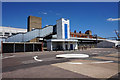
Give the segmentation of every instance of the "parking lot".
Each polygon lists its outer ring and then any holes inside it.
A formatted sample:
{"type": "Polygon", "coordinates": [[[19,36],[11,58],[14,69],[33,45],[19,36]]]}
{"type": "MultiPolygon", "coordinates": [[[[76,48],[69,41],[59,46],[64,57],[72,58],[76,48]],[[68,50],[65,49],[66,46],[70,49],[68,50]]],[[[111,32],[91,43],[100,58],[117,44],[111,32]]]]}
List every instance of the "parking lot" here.
{"type": "Polygon", "coordinates": [[[119,61],[118,50],[113,48],[93,48],[91,49],[84,50],[70,51],[48,51],[38,52],[14,53],[9,53],[3,54],[2,62],[3,80],[6,78],[82,78],[91,79],[89,78],[96,79],[103,78],[107,79],[112,78],[118,78],[119,69],[118,68],[120,62],[119,61]],[[72,59],[60,58],[56,58],[56,54],[57,56],[59,54],[86,54],[90,56],[87,58],[72,59]]]}

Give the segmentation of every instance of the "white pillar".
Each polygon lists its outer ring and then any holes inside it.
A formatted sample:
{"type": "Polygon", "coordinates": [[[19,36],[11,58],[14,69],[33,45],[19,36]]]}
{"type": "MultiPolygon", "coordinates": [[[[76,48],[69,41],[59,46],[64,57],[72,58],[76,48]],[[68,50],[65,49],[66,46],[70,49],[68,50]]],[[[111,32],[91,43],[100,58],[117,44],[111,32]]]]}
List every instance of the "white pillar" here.
{"type": "Polygon", "coordinates": [[[65,49],[65,42],[63,42],[62,44],[64,51],[65,49]]]}
{"type": "Polygon", "coordinates": [[[53,50],[52,47],[52,42],[50,41],[48,42],[47,43],[47,49],[48,51],[52,51],[53,50]]]}
{"type": "Polygon", "coordinates": [[[78,46],[76,41],[75,44],[75,49],[78,49],[78,46]]]}

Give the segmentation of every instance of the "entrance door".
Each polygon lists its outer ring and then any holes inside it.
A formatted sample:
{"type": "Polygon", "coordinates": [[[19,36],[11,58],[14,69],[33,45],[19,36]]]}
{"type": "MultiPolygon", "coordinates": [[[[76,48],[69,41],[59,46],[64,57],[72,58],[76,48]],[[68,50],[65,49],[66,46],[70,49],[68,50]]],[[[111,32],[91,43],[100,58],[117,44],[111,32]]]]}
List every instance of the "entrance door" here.
{"type": "Polygon", "coordinates": [[[68,49],[68,45],[66,43],[65,48],[67,51],[68,49]]]}
{"type": "Polygon", "coordinates": [[[70,44],[70,49],[73,50],[73,44],[70,44]]]}

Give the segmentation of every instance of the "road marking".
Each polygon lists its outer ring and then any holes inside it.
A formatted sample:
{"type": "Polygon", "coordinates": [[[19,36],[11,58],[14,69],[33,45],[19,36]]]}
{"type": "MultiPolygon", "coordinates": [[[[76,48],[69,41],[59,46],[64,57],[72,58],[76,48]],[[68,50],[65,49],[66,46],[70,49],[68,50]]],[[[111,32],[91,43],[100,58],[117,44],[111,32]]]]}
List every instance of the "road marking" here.
{"type": "Polygon", "coordinates": [[[66,62],[69,64],[82,64],[84,63],[78,62],[66,62]]]}
{"type": "Polygon", "coordinates": [[[115,61],[102,61],[100,62],[91,62],[94,63],[110,63],[115,61]]]}
{"type": "Polygon", "coordinates": [[[1,59],[5,59],[15,57],[14,54],[13,56],[4,57],[1,59]]]}
{"type": "Polygon", "coordinates": [[[93,64],[106,63],[111,63],[115,61],[102,61],[100,62],[95,62],[87,63],[75,62],[66,62],[69,64],[93,64]]]}
{"type": "Polygon", "coordinates": [[[86,58],[90,56],[86,54],[85,54],[60,54],[55,56],[58,58],[86,58]]]}
{"type": "Polygon", "coordinates": [[[34,58],[33,56],[34,60],[42,62],[40,61],[44,61],[42,60],[37,59],[38,56],[34,56],[34,58]]]}

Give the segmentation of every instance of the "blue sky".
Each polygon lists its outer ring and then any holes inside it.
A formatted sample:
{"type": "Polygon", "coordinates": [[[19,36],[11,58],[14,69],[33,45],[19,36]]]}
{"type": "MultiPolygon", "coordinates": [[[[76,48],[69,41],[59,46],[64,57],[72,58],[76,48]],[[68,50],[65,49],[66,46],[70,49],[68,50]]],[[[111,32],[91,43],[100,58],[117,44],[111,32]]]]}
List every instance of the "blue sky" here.
{"type": "Polygon", "coordinates": [[[71,2],[71,3],[66,2],[62,3],[58,2],[59,3],[53,2],[48,2],[50,3],[44,2],[46,3],[40,2],[3,2],[2,5],[2,25],[4,26],[8,26],[20,28],[27,28],[27,17],[30,15],[40,17],[42,17],[42,27],[44,27],[46,25],[52,25],[56,24],[56,20],[57,20],[63,17],[64,18],[66,18],[70,20],[70,25],[71,31],[72,31],[76,30],[77,32],[82,31],[83,34],[86,30],[91,30],[93,34],[97,34],[98,36],[105,37],[112,37],[116,36],[114,32],[115,29],[118,29],[118,21],[112,19],[117,19],[118,17],[118,3],[116,2],[84,2],[71,2]]]}

